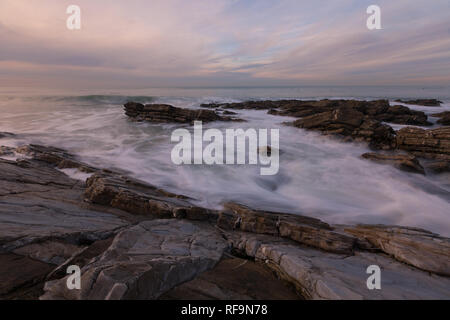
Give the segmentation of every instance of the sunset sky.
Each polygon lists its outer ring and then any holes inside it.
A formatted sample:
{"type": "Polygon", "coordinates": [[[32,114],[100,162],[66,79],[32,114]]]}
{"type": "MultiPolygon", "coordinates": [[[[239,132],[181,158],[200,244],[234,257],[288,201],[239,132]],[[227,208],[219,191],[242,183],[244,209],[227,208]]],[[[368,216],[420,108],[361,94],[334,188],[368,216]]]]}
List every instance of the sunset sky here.
{"type": "Polygon", "coordinates": [[[450,85],[450,0],[419,1],[415,0],[328,0],[324,1],[210,0],[156,0],[148,1],[74,0],[69,2],[60,0],[0,0],[0,86],[85,87],[212,86],[331,85],[450,85]],[[82,30],[71,31],[66,28],[66,8],[72,4],[81,6],[82,30]],[[368,30],[366,8],[372,4],[380,5],[382,30],[368,30]]]}

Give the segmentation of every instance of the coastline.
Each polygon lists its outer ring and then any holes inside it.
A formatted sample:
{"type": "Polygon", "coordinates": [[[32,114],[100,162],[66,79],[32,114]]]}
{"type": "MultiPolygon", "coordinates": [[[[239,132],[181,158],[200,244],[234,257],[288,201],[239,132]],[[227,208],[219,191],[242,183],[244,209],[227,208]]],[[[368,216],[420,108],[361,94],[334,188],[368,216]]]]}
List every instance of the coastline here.
{"type": "MultiPolygon", "coordinates": [[[[2,187],[1,216],[4,223],[0,243],[5,267],[17,273],[7,285],[1,293],[3,297],[55,299],[155,299],[166,296],[185,298],[197,287],[195,281],[207,281],[209,286],[203,286],[203,295],[218,299],[244,295],[239,287],[235,292],[225,285],[214,282],[214,276],[199,278],[205,272],[229,273],[242,263],[230,264],[225,258],[250,260],[249,275],[270,270],[278,276],[267,280],[277,289],[280,296],[310,299],[450,299],[449,265],[450,239],[418,228],[374,225],[335,225],[313,218],[280,212],[266,212],[236,203],[227,203],[221,211],[194,205],[191,198],[181,194],[176,194],[128,176],[125,172],[103,169],[81,162],[77,156],[58,148],[29,145],[13,149],[1,149],[5,153],[26,155],[28,159],[8,160],[0,159],[0,165],[6,174],[0,179],[2,187]],[[82,265],[83,282],[88,289],[75,292],[66,289],[64,267],[75,261],[82,265]],[[385,288],[380,292],[367,290],[365,269],[372,264],[380,265],[383,271],[385,288]],[[26,259],[36,271],[29,279],[12,267],[17,259],[26,259]],[[60,170],[73,170],[91,175],[86,182],[72,179],[60,170]],[[285,291],[285,282],[290,284],[291,291],[285,291]],[[143,292],[138,287],[149,288],[143,292]]],[[[337,132],[339,136],[359,137],[354,131],[359,129],[365,118],[355,124],[352,110],[337,108],[351,114],[351,125],[335,117],[345,130],[337,132]]],[[[383,134],[384,140],[374,145],[376,149],[395,150],[398,143],[398,133],[392,138],[383,134]]],[[[328,116],[330,111],[319,112],[323,124],[316,127],[327,135],[335,136],[336,132],[328,132],[327,126],[335,125],[328,116]]],[[[430,145],[439,147],[426,153],[434,155],[441,154],[438,161],[447,161],[448,149],[439,148],[448,145],[439,141],[430,145]]],[[[408,151],[424,156],[423,150],[415,150],[414,145],[420,145],[422,131],[405,129],[419,141],[409,145],[408,151]]],[[[257,288],[246,288],[247,298],[258,298],[257,288]]],[[[366,142],[371,143],[373,134],[364,135],[366,142]]],[[[302,118],[302,127],[313,114],[302,118]]],[[[450,139],[439,135],[436,139],[450,139]]],[[[222,281],[233,283],[231,278],[222,281]]],[[[274,112],[271,106],[265,109],[274,112]]],[[[427,140],[431,135],[426,131],[427,140]]]]}

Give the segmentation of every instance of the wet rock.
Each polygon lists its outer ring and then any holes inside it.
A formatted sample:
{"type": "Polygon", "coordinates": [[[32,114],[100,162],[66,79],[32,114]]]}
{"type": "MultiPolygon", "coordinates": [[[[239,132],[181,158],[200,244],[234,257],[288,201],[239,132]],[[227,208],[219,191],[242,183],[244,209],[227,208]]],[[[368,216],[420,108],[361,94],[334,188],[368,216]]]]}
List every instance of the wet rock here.
{"type": "Polygon", "coordinates": [[[204,224],[200,226],[186,221],[170,219],[172,220],[160,220],[146,221],[125,230],[117,235],[109,248],[101,255],[82,269],[81,290],[68,290],[66,284],[66,278],[49,282],[44,286],[45,293],[40,299],[105,299],[109,300],[126,299],[155,299],[167,291],[184,282],[191,280],[198,275],[212,268],[221,260],[223,253],[227,246],[226,242],[214,228],[204,224]]]}
{"type": "Polygon", "coordinates": [[[346,137],[358,142],[367,142],[369,146],[375,149],[392,149],[395,145],[395,133],[392,128],[377,121],[369,118],[362,113],[353,108],[347,107],[310,116],[294,121],[293,124],[295,127],[320,131],[324,134],[346,137]]]}
{"type": "Polygon", "coordinates": [[[220,214],[217,224],[220,228],[227,230],[238,230],[260,234],[265,234],[289,238],[297,242],[327,251],[345,253],[351,254],[356,243],[356,238],[333,231],[332,227],[318,219],[297,215],[254,210],[239,204],[233,203],[227,203],[224,210],[220,214]]]}
{"type": "Polygon", "coordinates": [[[124,176],[107,174],[102,173],[98,173],[87,179],[87,188],[85,192],[85,196],[87,200],[93,203],[104,205],[119,209],[133,214],[144,215],[150,218],[184,218],[192,220],[215,220],[217,215],[214,211],[194,206],[188,202],[186,197],[167,192],[144,182],[124,176]]]}
{"type": "Polygon", "coordinates": [[[293,283],[302,296],[308,299],[450,299],[450,279],[434,275],[396,261],[385,255],[365,252],[357,252],[351,256],[320,251],[312,248],[300,246],[294,242],[288,240],[265,235],[258,235],[245,233],[227,235],[231,246],[247,256],[263,262],[277,272],[281,278],[293,283]],[[369,290],[366,285],[367,275],[366,270],[369,265],[378,265],[381,269],[382,277],[381,290],[369,290]]]}
{"type": "Polygon", "coordinates": [[[254,261],[237,258],[223,259],[215,268],[200,275],[193,280],[176,287],[163,295],[160,299],[167,300],[297,300],[301,298],[292,287],[287,285],[287,283],[278,279],[271,270],[261,263],[255,263],[254,261]]]}
{"type": "Polygon", "coordinates": [[[235,112],[230,111],[226,110],[221,114],[226,115],[237,115],[237,113],[235,112]]]}
{"type": "Polygon", "coordinates": [[[450,127],[445,127],[427,130],[414,127],[407,127],[397,131],[397,148],[403,150],[407,151],[417,156],[429,159],[436,159],[450,161],[450,127]]]}
{"type": "Polygon", "coordinates": [[[398,260],[416,267],[423,270],[446,276],[450,276],[450,239],[437,235],[423,229],[392,226],[382,226],[360,225],[360,226],[345,228],[346,232],[350,233],[356,236],[365,238],[371,243],[387,253],[393,256],[398,260]]]}
{"type": "Polygon", "coordinates": [[[367,116],[367,118],[379,121],[389,122],[399,124],[405,124],[427,126],[432,124],[427,121],[427,116],[424,112],[412,110],[404,106],[391,106],[387,100],[364,101],[354,100],[325,100],[316,101],[293,101],[283,104],[277,109],[269,110],[268,114],[276,115],[298,117],[307,117],[326,112],[330,112],[342,108],[349,110],[353,109],[367,116]]]}
{"type": "Polygon", "coordinates": [[[437,120],[438,125],[439,124],[444,125],[450,125],[450,111],[447,111],[443,112],[431,115],[434,117],[438,117],[441,119],[437,120]]]}
{"type": "Polygon", "coordinates": [[[399,105],[389,106],[386,111],[378,114],[374,114],[374,118],[377,120],[387,122],[398,124],[414,125],[423,126],[429,126],[433,124],[427,120],[427,116],[424,112],[412,110],[407,107],[399,105]]]}
{"type": "Polygon", "coordinates": [[[399,169],[404,171],[416,173],[425,174],[424,169],[417,158],[413,155],[401,154],[392,154],[370,153],[366,153],[362,155],[362,158],[381,163],[384,163],[393,165],[399,169]]]}
{"type": "Polygon", "coordinates": [[[414,105],[427,106],[440,106],[442,102],[436,99],[424,99],[408,100],[396,99],[398,100],[394,100],[397,102],[414,105]]]}
{"type": "Polygon", "coordinates": [[[227,117],[221,116],[213,110],[199,110],[179,108],[164,104],[149,104],[145,105],[133,102],[129,102],[124,105],[125,109],[125,114],[129,117],[137,121],[146,121],[158,123],[192,123],[195,121],[211,122],[212,121],[233,121],[238,120],[231,117],[227,117]]]}
{"type": "Polygon", "coordinates": [[[39,145],[31,144],[16,148],[15,152],[31,157],[35,160],[41,161],[60,169],[72,168],[77,169],[83,172],[90,173],[97,171],[97,169],[93,167],[79,161],[72,155],[65,150],[58,148],[39,145]]]}

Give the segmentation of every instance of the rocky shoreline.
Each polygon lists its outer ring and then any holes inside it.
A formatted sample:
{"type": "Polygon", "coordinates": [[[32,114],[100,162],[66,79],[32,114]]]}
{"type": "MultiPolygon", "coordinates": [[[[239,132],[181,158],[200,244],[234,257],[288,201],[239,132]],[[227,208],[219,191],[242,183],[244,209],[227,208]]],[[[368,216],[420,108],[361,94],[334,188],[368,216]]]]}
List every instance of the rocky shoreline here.
{"type": "Polygon", "coordinates": [[[317,219],[297,215],[257,210],[235,203],[226,203],[223,210],[212,210],[191,205],[191,199],[165,191],[119,172],[94,168],[77,160],[75,156],[56,148],[31,145],[15,149],[16,153],[25,154],[30,158],[13,161],[0,159],[0,170],[4,173],[0,178],[0,250],[2,286],[0,297],[4,299],[30,298],[34,299],[188,299],[194,294],[201,299],[264,299],[450,299],[450,239],[420,229],[395,226],[363,225],[352,226],[330,225],[317,219]],[[367,290],[365,269],[372,264],[379,265],[383,273],[383,290],[367,290]],[[67,290],[65,269],[74,263],[82,268],[82,290],[67,290]],[[93,174],[86,182],[71,179],[61,172],[61,168],[72,168],[93,174]],[[236,270],[242,270],[253,282],[238,281],[236,270]],[[270,296],[260,292],[263,283],[274,290],[270,296]]]}
{"type": "MultiPolygon", "coordinates": [[[[374,225],[334,225],[297,213],[270,212],[236,203],[224,203],[221,211],[195,206],[195,200],[180,194],[175,194],[131,177],[124,171],[97,168],[84,163],[68,151],[48,146],[26,145],[17,148],[0,147],[0,156],[20,157],[16,160],[0,160],[0,299],[303,299],[450,299],[450,239],[422,229],[398,226],[374,225]],[[371,265],[380,266],[382,274],[382,290],[368,290],[366,268],[371,265]],[[82,270],[81,290],[69,290],[66,285],[68,265],[78,265],[82,270]],[[62,171],[70,169],[89,176],[86,181],[72,179],[62,171]]],[[[299,128],[318,131],[344,140],[368,143],[375,151],[361,156],[366,159],[393,165],[403,170],[423,174],[448,171],[450,159],[450,126],[429,130],[409,126],[396,132],[383,121],[428,124],[426,115],[412,110],[401,113],[384,100],[369,102],[350,100],[295,101],[294,100],[202,105],[206,110],[187,110],[164,105],[125,104],[125,112],[132,120],[157,122],[190,123],[196,120],[209,121],[240,121],[230,109],[268,110],[268,113],[299,118],[288,124],[299,128]]]]}

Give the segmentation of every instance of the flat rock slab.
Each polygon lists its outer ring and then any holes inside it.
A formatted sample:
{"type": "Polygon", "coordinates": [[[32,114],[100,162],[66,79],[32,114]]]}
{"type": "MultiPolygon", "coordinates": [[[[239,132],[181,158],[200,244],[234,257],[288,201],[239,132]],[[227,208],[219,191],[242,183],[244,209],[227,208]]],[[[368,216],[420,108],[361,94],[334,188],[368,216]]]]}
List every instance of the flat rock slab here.
{"type": "Polygon", "coordinates": [[[2,174],[0,178],[0,249],[10,251],[35,242],[40,242],[51,239],[66,240],[75,244],[81,241],[93,241],[106,237],[117,230],[129,224],[128,222],[108,213],[88,209],[83,207],[83,190],[78,181],[71,179],[61,172],[53,168],[40,165],[32,161],[13,162],[0,159],[0,170],[2,174]]]}
{"type": "Polygon", "coordinates": [[[184,282],[191,280],[199,274],[212,268],[221,260],[223,252],[227,247],[227,243],[216,229],[205,223],[198,225],[182,220],[162,220],[144,221],[119,233],[114,239],[111,245],[104,253],[82,269],[81,290],[68,291],[66,285],[66,278],[45,283],[45,293],[41,299],[155,299],[172,288],[184,282]]]}
{"type": "Polygon", "coordinates": [[[277,278],[274,274],[272,270],[260,263],[255,263],[254,261],[237,258],[223,259],[215,268],[200,275],[196,278],[177,287],[164,294],[160,299],[167,300],[299,300],[300,297],[292,286],[277,278]]]}
{"type": "Polygon", "coordinates": [[[391,226],[361,225],[359,226],[345,228],[346,232],[365,238],[371,243],[382,250],[386,253],[391,255],[398,260],[409,264],[421,269],[446,276],[450,276],[450,239],[443,237],[422,229],[391,226]]]}
{"type": "Polygon", "coordinates": [[[288,240],[262,235],[254,235],[246,233],[240,235],[230,234],[229,241],[233,247],[250,257],[263,261],[291,281],[297,284],[297,288],[305,298],[312,299],[450,299],[450,279],[434,275],[398,262],[386,255],[363,252],[358,252],[351,256],[329,253],[297,245],[288,240]],[[381,269],[381,290],[368,290],[366,283],[369,276],[366,271],[370,265],[378,265],[381,269]]]}

